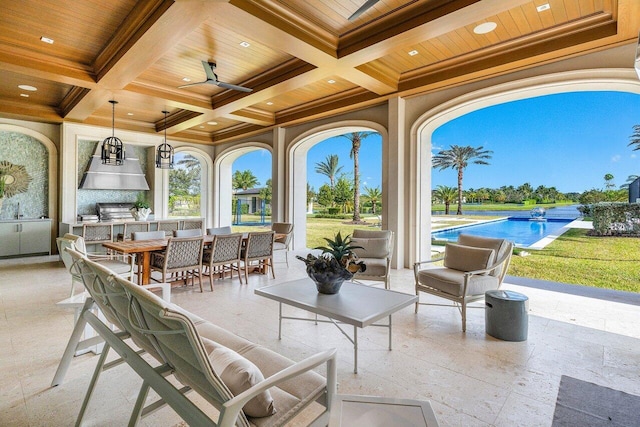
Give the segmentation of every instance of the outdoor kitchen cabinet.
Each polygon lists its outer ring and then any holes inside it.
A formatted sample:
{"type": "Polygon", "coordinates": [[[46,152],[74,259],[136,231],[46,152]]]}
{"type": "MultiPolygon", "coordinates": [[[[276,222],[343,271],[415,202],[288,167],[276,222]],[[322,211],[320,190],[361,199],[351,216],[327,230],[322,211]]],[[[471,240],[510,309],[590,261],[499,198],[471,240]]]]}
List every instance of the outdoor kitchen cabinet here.
{"type": "Polygon", "coordinates": [[[50,254],[51,246],[51,220],[47,219],[45,220],[32,220],[0,221],[0,257],[17,256],[35,254],[50,254]]]}

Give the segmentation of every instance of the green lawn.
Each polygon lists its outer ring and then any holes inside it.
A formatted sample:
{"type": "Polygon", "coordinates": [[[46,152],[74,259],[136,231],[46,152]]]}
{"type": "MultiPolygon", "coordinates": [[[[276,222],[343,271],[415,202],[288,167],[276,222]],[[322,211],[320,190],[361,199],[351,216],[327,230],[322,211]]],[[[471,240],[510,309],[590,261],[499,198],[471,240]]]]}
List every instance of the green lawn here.
{"type": "Polygon", "coordinates": [[[525,257],[513,256],[508,274],[515,276],[524,277],[604,288],[636,292],[640,292],[640,240],[636,238],[593,237],[587,236],[587,230],[577,229],[571,229],[542,250],[538,251],[526,251],[531,254],[525,257]]]}
{"type": "MultiPolygon", "coordinates": [[[[546,209],[557,207],[572,205],[576,204],[576,202],[561,202],[563,203],[547,204],[541,204],[529,205],[509,203],[501,204],[496,203],[494,204],[489,203],[477,204],[462,204],[462,212],[469,211],[490,211],[494,210],[501,211],[528,211],[536,207],[542,207],[546,209]]],[[[445,204],[432,204],[432,211],[445,212],[445,204]]],[[[450,204],[450,213],[455,215],[457,208],[457,204],[450,204]]]]}

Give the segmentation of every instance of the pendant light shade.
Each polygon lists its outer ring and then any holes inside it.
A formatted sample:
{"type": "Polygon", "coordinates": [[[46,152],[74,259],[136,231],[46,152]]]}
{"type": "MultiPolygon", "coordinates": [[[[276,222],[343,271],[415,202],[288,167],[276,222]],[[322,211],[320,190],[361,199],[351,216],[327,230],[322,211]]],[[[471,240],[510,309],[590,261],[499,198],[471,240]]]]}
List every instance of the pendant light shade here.
{"type": "Polygon", "coordinates": [[[118,101],[112,100],[108,101],[112,104],[112,136],[107,138],[102,142],[101,155],[102,164],[108,164],[118,166],[122,165],[125,159],[125,149],[121,140],[114,135],[115,131],[115,105],[118,101]]]}
{"type": "Polygon", "coordinates": [[[164,142],[157,147],[156,158],[156,167],[162,169],[174,169],[174,150],[172,146],[167,143],[166,132],[166,124],[168,111],[163,111],[164,115],[164,142]]]}

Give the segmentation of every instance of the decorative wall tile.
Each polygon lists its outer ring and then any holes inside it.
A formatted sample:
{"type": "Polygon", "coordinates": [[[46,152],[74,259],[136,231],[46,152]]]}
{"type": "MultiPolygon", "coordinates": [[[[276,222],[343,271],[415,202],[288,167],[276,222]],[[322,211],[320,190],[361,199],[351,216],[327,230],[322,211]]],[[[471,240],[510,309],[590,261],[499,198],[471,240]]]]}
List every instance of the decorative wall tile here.
{"type": "Polygon", "coordinates": [[[18,214],[18,205],[21,214],[25,218],[38,218],[42,216],[49,216],[48,205],[49,184],[48,180],[49,170],[48,159],[49,155],[45,146],[39,141],[31,136],[15,132],[0,131],[0,161],[4,160],[14,164],[24,166],[27,172],[32,179],[26,192],[9,197],[5,197],[0,214],[0,219],[15,219],[18,214]]]}

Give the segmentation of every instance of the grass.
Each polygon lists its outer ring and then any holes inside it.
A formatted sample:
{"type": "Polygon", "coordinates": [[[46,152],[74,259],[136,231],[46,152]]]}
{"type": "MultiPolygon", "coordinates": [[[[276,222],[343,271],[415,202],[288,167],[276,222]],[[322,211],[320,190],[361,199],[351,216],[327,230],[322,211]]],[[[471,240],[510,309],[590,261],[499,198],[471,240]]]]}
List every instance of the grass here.
{"type": "MultiPolygon", "coordinates": [[[[531,255],[524,257],[513,255],[508,275],[573,284],[635,292],[640,292],[640,252],[638,248],[640,241],[635,238],[596,237],[587,236],[587,230],[579,229],[571,229],[542,250],[536,251],[527,251],[531,255]]],[[[376,222],[376,218],[367,218],[371,225],[361,225],[347,224],[348,220],[341,220],[321,218],[307,218],[307,246],[311,248],[325,245],[324,237],[333,237],[339,230],[343,235],[352,233],[355,228],[375,230],[380,228],[372,225],[376,222]]],[[[234,227],[234,231],[243,231],[262,230],[262,227],[234,227]]]]}
{"type": "Polygon", "coordinates": [[[579,229],[571,229],[542,250],[538,251],[527,251],[531,254],[525,257],[513,256],[508,274],[516,276],[603,288],[635,292],[640,292],[640,252],[638,248],[639,240],[635,238],[595,237],[587,236],[587,230],[579,229]]]}

